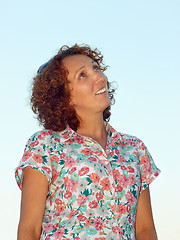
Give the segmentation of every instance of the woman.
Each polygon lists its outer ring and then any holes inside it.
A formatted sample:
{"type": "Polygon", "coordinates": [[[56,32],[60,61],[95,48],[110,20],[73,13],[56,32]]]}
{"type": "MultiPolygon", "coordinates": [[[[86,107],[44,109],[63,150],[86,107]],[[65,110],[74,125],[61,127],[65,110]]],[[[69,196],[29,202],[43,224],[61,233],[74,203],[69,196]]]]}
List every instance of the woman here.
{"type": "Polygon", "coordinates": [[[156,240],[157,238],[152,215],[149,191],[149,185],[160,172],[154,163],[146,147],[138,138],[125,134],[119,133],[108,124],[110,113],[110,106],[114,99],[113,94],[114,90],[110,90],[110,85],[104,73],[107,67],[103,63],[103,57],[97,49],[93,50],[88,46],[81,46],[75,45],[71,47],[63,46],[55,57],[39,68],[37,75],[34,79],[31,101],[33,110],[38,116],[40,122],[45,129],[34,134],[28,141],[20,164],[16,171],[16,179],[22,191],[21,213],[18,231],[18,240],[43,239],[49,240],[58,239],[92,239],[101,240],[105,239],[156,240]]]}

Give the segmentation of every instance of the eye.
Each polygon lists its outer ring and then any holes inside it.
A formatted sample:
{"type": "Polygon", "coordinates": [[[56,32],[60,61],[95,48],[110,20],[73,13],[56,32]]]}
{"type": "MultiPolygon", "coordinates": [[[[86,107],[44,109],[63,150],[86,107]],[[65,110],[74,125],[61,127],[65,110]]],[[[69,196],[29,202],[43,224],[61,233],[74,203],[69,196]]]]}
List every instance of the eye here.
{"type": "Polygon", "coordinates": [[[80,78],[81,79],[86,77],[86,74],[83,72],[81,72],[79,76],[80,78]]]}
{"type": "Polygon", "coordinates": [[[99,66],[97,65],[93,65],[93,69],[96,71],[100,70],[99,66]]]}

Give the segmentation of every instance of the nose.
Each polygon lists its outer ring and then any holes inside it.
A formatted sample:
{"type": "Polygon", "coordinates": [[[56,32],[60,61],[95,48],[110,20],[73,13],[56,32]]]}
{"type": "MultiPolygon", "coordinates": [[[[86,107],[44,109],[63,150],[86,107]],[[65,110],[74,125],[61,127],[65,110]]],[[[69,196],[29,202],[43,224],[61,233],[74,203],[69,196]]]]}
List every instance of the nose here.
{"type": "Polygon", "coordinates": [[[102,73],[104,72],[95,72],[95,80],[96,84],[102,83],[106,83],[107,81],[107,80],[104,74],[102,73]]]}

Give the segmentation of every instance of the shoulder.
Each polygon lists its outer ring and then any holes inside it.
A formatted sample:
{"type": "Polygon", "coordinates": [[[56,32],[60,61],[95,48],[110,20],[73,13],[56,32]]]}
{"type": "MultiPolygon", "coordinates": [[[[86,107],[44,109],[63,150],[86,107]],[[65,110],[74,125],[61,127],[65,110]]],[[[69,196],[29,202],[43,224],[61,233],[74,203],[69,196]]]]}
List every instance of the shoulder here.
{"type": "Polygon", "coordinates": [[[37,144],[41,144],[41,145],[45,144],[47,147],[47,145],[51,145],[51,146],[55,143],[62,143],[67,140],[69,139],[69,133],[68,135],[66,128],[64,131],[58,132],[52,130],[46,129],[45,130],[41,130],[34,133],[28,140],[27,145],[28,145],[33,142],[37,144]]]}
{"type": "Polygon", "coordinates": [[[31,135],[28,141],[41,141],[49,139],[53,137],[53,132],[50,130],[41,130],[39,131],[38,131],[31,135]]]}
{"type": "Polygon", "coordinates": [[[133,135],[128,134],[119,132],[119,133],[122,143],[127,143],[125,144],[129,143],[127,144],[134,144],[132,145],[136,144],[137,145],[142,143],[142,141],[137,137],[133,135]]]}
{"type": "Polygon", "coordinates": [[[138,148],[141,148],[141,145],[144,145],[142,141],[137,137],[136,136],[125,133],[120,132],[115,130],[110,124],[106,124],[107,128],[109,134],[112,139],[113,142],[117,142],[120,143],[121,146],[124,147],[128,146],[129,149],[129,146],[137,148],[138,151],[138,148]]]}
{"type": "Polygon", "coordinates": [[[143,141],[139,138],[133,135],[123,133],[119,133],[121,141],[121,145],[122,147],[130,149],[138,152],[139,154],[148,151],[146,146],[143,141]]]}
{"type": "Polygon", "coordinates": [[[60,138],[61,134],[53,131],[51,130],[41,130],[36,132],[32,135],[31,135],[26,144],[26,146],[30,146],[34,148],[36,146],[42,146],[40,147],[47,146],[45,147],[50,146],[51,146],[56,142],[60,142],[60,138]]]}

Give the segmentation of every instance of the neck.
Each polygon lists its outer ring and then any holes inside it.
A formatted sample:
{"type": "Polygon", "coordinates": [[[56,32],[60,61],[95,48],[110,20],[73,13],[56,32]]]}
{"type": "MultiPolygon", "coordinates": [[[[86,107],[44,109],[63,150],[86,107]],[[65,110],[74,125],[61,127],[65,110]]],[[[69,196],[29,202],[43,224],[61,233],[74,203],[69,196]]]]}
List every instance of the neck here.
{"type": "Polygon", "coordinates": [[[81,135],[90,137],[92,138],[101,145],[104,149],[106,148],[107,138],[107,133],[105,128],[103,119],[102,115],[100,116],[87,116],[80,119],[80,126],[77,130],[77,133],[81,134],[81,135]]]}

